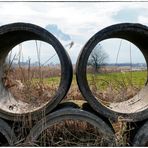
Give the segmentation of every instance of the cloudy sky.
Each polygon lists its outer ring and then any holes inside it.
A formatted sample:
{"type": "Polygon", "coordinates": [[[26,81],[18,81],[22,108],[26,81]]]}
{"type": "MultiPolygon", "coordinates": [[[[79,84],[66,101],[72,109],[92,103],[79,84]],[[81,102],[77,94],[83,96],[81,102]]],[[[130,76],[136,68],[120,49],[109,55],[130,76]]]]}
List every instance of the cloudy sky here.
{"type": "MultiPolygon", "coordinates": [[[[64,33],[70,36],[72,41],[74,42],[74,46],[70,49],[66,48],[71,58],[73,63],[75,63],[77,59],[79,53],[83,46],[90,37],[103,28],[113,24],[125,22],[140,23],[148,26],[148,2],[106,2],[76,2],[72,3],[72,2],[67,3],[61,2],[62,3],[54,2],[39,2],[41,3],[35,2],[21,2],[17,3],[15,2],[11,3],[5,2],[0,2],[0,25],[16,22],[23,22],[32,23],[40,26],[45,28],[47,25],[52,24],[57,25],[58,29],[64,33]]],[[[119,45],[120,41],[118,39],[118,42],[114,41],[105,41],[103,45],[103,49],[108,53],[110,57],[109,62],[115,62],[117,50],[119,49],[119,45]]],[[[127,49],[122,51],[119,55],[121,56],[121,62],[125,62],[129,61],[129,43],[122,41],[123,47],[127,49]]],[[[138,63],[139,61],[144,62],[142,54],[132,45],[133,61],[138,63]]],[[[63,39],[57,37],[64,46],[70,42],[61,41],[63,39]]],[[[26,50],[23,54],[27,56],[28,51],[26,50]]],[[[30,52],[29,56],[34,56],[34,54],[30,52]]],[[[54,53],[51,52],[47,58],[54,53]]]]}

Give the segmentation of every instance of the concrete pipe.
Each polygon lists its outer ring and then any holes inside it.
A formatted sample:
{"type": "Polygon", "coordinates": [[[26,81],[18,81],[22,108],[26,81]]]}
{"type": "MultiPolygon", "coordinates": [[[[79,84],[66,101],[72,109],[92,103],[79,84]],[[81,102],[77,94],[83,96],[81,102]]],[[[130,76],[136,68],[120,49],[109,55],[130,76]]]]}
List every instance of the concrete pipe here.
{"type": "MultiPolygon", "coordinates": [[[[53,127],[55,125],[59,130],[64,129],[64,127],[60,127],[60,126],[64,121],[67,122],[67,120],[72,120],[68,122],[71,123],[74,121],[78,121],[85,122],[91,125],[99,131],[99,132],[100,133],[96,135],[99,137],[99,134],[100,134],[103,141],[105,141],[105,145],[108,146],[114,146],[115,144],[115,137],[113,129],[103,120],[99,117],[93,114],[83,110],[77,108],[69,107],[65,107],[67,108],[60,109],[48,115],[38,122],[31,130],[29,135],[28,135],[25,143],[27,143],[24,145],[35,145],[38,140],[39,136],[48,129],[50,128],[52,129],[48,130],[48,133],[54,133],[55,136],[56,134],[56,132],[53,127]],[[49,130],[54,130],[53,132],[49,130]]],[[[71,145],[76,146],[83,146],[78,142],[82,137],[84,143],[85,139],[82,135],[82,131],[79,138],[77,136],[77,133],[82,129],[84,129],[79,127],[79,129],[75,128],[74,130],[74,135],[76,135],[72,138],[68,138],[71,140],[75,137],[77,137],[76,139],[78,140],[76,143],[71,145]]],[[[60,146],[59,141],[64,141],[64,137],[58,132],[58,134],[56,138],[61,139],[57,141],[56,141],[59,145],[56,146],[60,146]]],[[[55,146],[56,144],[57,143],[52,143],[54,138],[53,134],[51,139],[46,135],[51,141],[50,142],[49,146],[55,146]]],[[[73,128],[74,128],[74,125],[78,125],[78,123],[74,123],[69,129],[68,127],[68,123],[66,126],[68,131],[70,132],[71,128],[73,128]]],[[[80,127],[84,127],[84,123],[83,126],[82,126],[82,122],[80,127]]],[[[97,145],[92,145],[95,146],[99,146],[99,144],[95,144],[97,145]]],[[[71,143],[68,143],[64,146],[69,146],[67,145],[71,143]]],[[[85,145],[86,143],[82,145],[85,146],[89,146],[87,145],[85,145]]],[[[93,146],[89,143],[88,143],[90,147],[91,146],[93,146]]],[[[66,135],[66,132],[63,134],[66,135]]],[[[65,140],[68,141],[68,139],[65,140]]],[[[89,140],[91,139],[90,137],[89,140]]]]}
{"type": "Polygon", "coordinates": [[[42,111],[44,110],[46,115],[46,113],[48,113],[57,106],[58,103],[63,99],[67,92],[70,86],[72,79],[72,66],[71,61],[66,51],[59,41],[50,33],[44,29],[38,26],[32,24],[24,23],[15,23],[6,25],[0,27],[0,117],[2,117],[9,120],[22,120],[22,117],[26,117],[31,115],[32,119],[36,118],[39,114],[40,117],[42,111]],[[39,40],[50,44],[55,50],[60,60],[61,66],[61,76],[60,83],[55,95],[52,97],[51,101],[49,101],[41,106],[37,107],[39,108],[34,108],[30,105],[21,101],[16,100],[10,92],[5,88],[1,78],[2,78],[4,69],[3,65],[8,54],[12,49],[14,47],[22,42],[27,41],[29,40],[39,40]]]}
{"type": "Polygon", "coordinates": [[[145,119],[148,118],[148,87],[147,82],[144,88],[140,90],[137,95],[130,99],[129,100],[117,103],[110,103],[109,106],[106,106],[101,103],[101,101],[93,95],[88,84],[86,72],[87,67],[87,63],[89,56],[96,45],[100,42],[104,40],[114,38],[118,38],[127,40],[135,45],[140,49],[144,56],[147,63],[148,63],[148,27],[140,24],[126,23],[121,23],[123,24],[118,24],[110,26],[98,32],[88,40],[88,41],[84,46],[81,52],[77,61],[76,69],[76,73],[77,81],[79,88],[84,97],[89,103],[94,110],[106,117],[111,119],[116,120],[120,117],[120,119],[125,120],[131,122],[136,121],[140,121],[145,119]]]}
{"type": "Polygon", "coordinates": [[[142,147],[148,146],[148,121],[146,121],[138,130],[134,138],[133,142],[133,146],[138,146],[136,147],[140,146],[144,146],[142,147]]]}
{"type": "Polygon", "coordinates": [[[13,130],[7,123],[8,122],[3,121],[5,120],[0,119],[0,134],[1,132],[0,142],[1,146],[14,146],[15,142],[16,142],[16,138],[15,134],[13,130]]]}

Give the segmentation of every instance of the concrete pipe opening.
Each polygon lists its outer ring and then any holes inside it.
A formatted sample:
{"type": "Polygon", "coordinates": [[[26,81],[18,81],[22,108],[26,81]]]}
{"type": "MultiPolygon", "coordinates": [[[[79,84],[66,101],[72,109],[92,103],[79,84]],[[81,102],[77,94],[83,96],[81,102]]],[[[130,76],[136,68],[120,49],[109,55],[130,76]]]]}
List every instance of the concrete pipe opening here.
{"type": "MultiPolygon", "coordinates": [[[[148,100],[147,96],[148,96],[147,92],[148,88],[147,81],[147,73],[148,51],[147,52],[148,45],[147,43],[148,39],[148,27],[140,24],[124,23],[122,24],[118,24],[110,26],[102,30],[97,33],[86,43],[81,52],[78,59],[77,64],[77,73],[76,71],[77,81],[80,89],[82,93],[85,98],[90,104],[92,108],[106,117],[110,118],[114,120],[118,120],[118,118],[122,118],[120,119],[132,122],[130,121],[139,121],[147,118],[148,114],[148,100]],[[94,95],[90,86],[88,82],[87,72],[87,68],[89,57],[94,48],[99,44],[104,41],[110,39],[114,39],[114,38],[128,41],[131,43],[140,50],[144,57],[146,63],[145,76],[145,84],[143,88],[139,91],[135,93],[132,97],[125,100],[121,100],[118,102],[112,102],[105,104],[102,103],[101,99],[97,96],[94,95]]],[[[115,96],[111,98],[113,101],[115,96]]],[[[106,86],[110,84],[107,84],[105,79],[106,86]]],[[[140,73],[139,76],[143,77],[140,73]]],[[[122,92],[122,90],[119,91],[122,92]]],[[[102,80],[97,80],[100,81],[102,80]]]]}
{"type": "MultiPolygon", "coordinates": [[[[1,77],[0,84],[0,116],[6,119],[11,120],[20,120],[23,118],[21,117],[26,117],[31,115],[31,118],[34,119],[38,116],[40,116],[40,113],[44,110],[45,114],[48,113],[57,106],[58,103],[63,99],[67,92],[70,86],[72,78],[72,65],[68,55],[66,51],[59,41],[50,33],[44,29],[38,26],[32,24],[24,23],[15,23],[6,25],[0,27],[0,79],[1,77]],[[34,101],[34,104],[31,104],[27,99],[29,100],[30,96],[26,96],[28,97],[20,100],[18,95],[17,99],[15,96],[17,96],[9,90],[6,86],[8,84],[4,85],[9,81],[5,81],[6,76],[3,74],[7,71],[5,69],[6,65],[5,61],[7,56],[11,52],[13,48],[21,44],[19,43],[31,42],[31,40],[35,40],[36,44],[36,47],[39,48],[37,44],[38,41],[42,42],[53,49],[54,49],[58,57],[59,58],[61,71],[59,77],[59,84],[56,90],[52,96],[48,90],[48,94],[52,97],[49,97],[49,101],[47,98],[46,100],[43,104],[36,106],[37,101],[34,101]]],[[[19,66],[23,74],[25,75],[30,68],[32,68],[29,60],[29,64],[27,68],[22,67],[19,63],[19,66]],[[23,70],[26,68],[26,72],[23,70]]],[[[25,84],[27,81],[27,86],[31,86],[32,85],[29,81],[24,79],[25,84]]],[[[40,60],[39,53],[43,51],[38,49],[37,49],[38,59],[40,60]]],[[[19,80],[19,76],[15,76],[20,72],[16,71],[15,72],[13,76],[17,77],[19,80]]],[[[50,58],[51,50],[49,49],[46,56],[49,54],[49,58],[50,58]]],[[[31,92],[30,95],[34,90],[28,90],[28,93],[26,90],[25,94],[29,94],[29,91],[31,92]]],[[[16,88],[17,94],[20,94],[21,94],[19,89],[18,91],[16,88]]],[[[39,94],[38,99],[42,99],[42,95],[41,97],[39,94]]],[[[33,78],[33,82],[35,82],[37,78],[33,78]]],[[[42,69],[42,65],[39,65],[40,70],[42,69]]],[[[12,75],[11,76],[7,75],[9,80],[12,75]]],[[[30,48],[30,52],[34,53],[33,52],[30,48]]],[[[10,61],[10,66],[12,63],[12,61],[10,61]]],[[[48,69],[46,69],[46,70],[48,74],[48,69]]],[[[42,83],[38,83],[39,86],[42,83]]],[[[37,89],[37,86],[35,86],[35,89],[37,89]]],[[[24,50],[26,49],[22,49],[20,50],[24,50]]],[[[40,62],[39,60],[39,64],[41,64],[40,62]]],[[[36,74],[36,70],[34,73],[36,74]]],[[[48,87],[42,89],[44,89],[44,90],[48,87]]],[[[35,95],[38,93],[37,91],[35,95]]],[[[8,67],[10,68],[9,64],[8,67]]],[[[22,96],[20,95],[20,97],[21,98],[22,96]]]]}
{"type": "Polygon", "coordinates": [[[64,108],[56,111],[47,116],[40,121],[36,123],[36,124],[31,130],[26,140],[25,145],[29,145],[48,146],[115,146],[115,135],[113,129],[105,122],[99,117],[89,112],[78,109],[75,109],[70,107],[68,108],[64,108]]]}

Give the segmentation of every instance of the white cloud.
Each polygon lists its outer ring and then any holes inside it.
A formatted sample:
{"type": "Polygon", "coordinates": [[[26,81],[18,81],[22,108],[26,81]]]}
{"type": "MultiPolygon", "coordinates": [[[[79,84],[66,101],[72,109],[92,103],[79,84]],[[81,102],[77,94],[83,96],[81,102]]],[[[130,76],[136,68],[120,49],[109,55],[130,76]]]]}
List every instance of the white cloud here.
{"type": "Polygon", "coordinates": [[[139,16],[138,18],[138,22],[142,24],[148,25],[148,15],[146,16],[139,16]]]}
{"type": "MultiPolygon", "coordinates": [[[[102,2],[96,3],[89,2],[85,3],[71,3],[73,2],[67,3],[59,3],[57,2],[53,3],[43,2],[38,3],[32,2],[34,3],[28,2],[30,3],[23,2],[15,3],[10,3],[4,2],[6,3],[0,3],[0,24],[5,24],[15,22],[26,22],[35,24],[44,27],[48,24],[57,24],[60,29],[67,34],[71,35],[71,36],[75,43],[75,45],[71,50],[69,53],[73,61],[76,61],[77,56],[85,43],[91,36],[103,28],[116,23],[121,23],[113,18],[113,15],[116,15],[121,9],[132,8],[140,8],[147,9],[148,7],[148,3],[124,3],[120,2],[112,3],[114,2],[104,3],[100,3],[102,2]]],[[[142,14],[141,13],[138,17],[138,22],[145,24],[148,24],[148,20],[146,15],[142,14]]]]}

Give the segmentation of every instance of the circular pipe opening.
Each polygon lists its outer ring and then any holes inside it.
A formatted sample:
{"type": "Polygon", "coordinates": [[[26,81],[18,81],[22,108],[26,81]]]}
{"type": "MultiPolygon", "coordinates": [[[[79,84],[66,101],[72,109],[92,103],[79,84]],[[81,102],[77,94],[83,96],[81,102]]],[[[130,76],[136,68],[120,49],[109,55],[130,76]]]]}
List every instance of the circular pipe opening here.
{"type": "Polygon", "coordinates": [[[9,53],[6,59],[4,67],[4,72],[2,78],[3,84],[6,89],[11,97],[7,98],[5,106],[3,106],[0,108],[9,111],[7,112],[16,113],[22,113],[31,112],[37,110],[41,108],[51,101],[58,89],[60,83],[61,73],[61,67],[59,59],[53,47],[46,43],[40,41],[35,40],[31,41],[27,41],[20,44],[12,49],[9,53]]]}
{"type": "Polygon", "coordinates": [[[147,67],[145,59],[143,55],[139,49],[133,44],[125,40],[121,39],[108,39],[101,42],[95,46],[90,55],[87,64],[87,79],[90,89],[92,93],[97,99],[99,101],[107,107],[115,111],[124,113],[137,112],[137,108],[133,104],[131,107],[133,108],[128,108],[130,102],[134,102],[134,97],[140,93],[140,90],[144,88],[146,84],[147,80],[147,67]]]}
{"type": "Polygon", "coordinates": [[[70,86],[72,78],[72,65],[68,55],[65,50],[63,46],[61,44],[54,36],[44,29],[38,26],[32,24],[22,23],[13,23],[15,24],[10,24],[3,26],[0,27],[0,44],[1,42],[0,49],[1,49],[0,56],[1,60],[0,61],[0,79],[1,77],[0,86],[0,109],[0,115],[5,118],[9,120],[21,120],[21,117],[30,114],[32,115],[32,119],[37,117],[42,112],[40,111],[45,110],[45,113],[47,113],[57,106],[58,103],[63,99],[67,92],[70,86]],[[4,72],[5,61],[8,54],[14,47],[25,41],[29,41],[30,40],[38,40],[46,43],[51,45],[53,49],[55,49],[56,52],[59,58],[61,65],[61,74],[60,83],[58,88],[55,94],[52,98],[51,101],[40,107],[34,110],[31,108],[27,107],[27,109],[23,110],[25,108],[26,104],[21,102],[19,104],[4,85],[2,81],[2,79],[4,72]]]}
{"type": "Polygon", "coordinates": [[[114,133],[111,127],[100,118],[88,112],[82,110],[70,108],[66,108],[68,109],[61,109],[52,113],[44,118],[40,121],[31,129],[30,133],[27,138],[26,143],[27,144],[31,145],[48,146],[88,146],[89,143],[89,146],[108,146],[115,145],[115,140],[114,133]]]}
{"type": "Polygon", "coordinates": [[[103,114],[104,116],[117,120],[120,115],[124,120],[133,121],[142,120],[146,118],[148,113],[147,112],[148,108],[147,89],[148,89],[147,85],[136,94],[133,98],[123,102],[119,103],[112,103],[108,105],[110,107],[107,107],[93,95],[90,88],[88,84],[86,72],[87,68],[87,64],[90,54],[97,44],[107,39],[118,38],[126,40],[132,43],[137,47],[139,48],[143,55],[146,61],[147,64],[148,60],[148,57],[147,59],[148,54],[147,49],[148,32],[148,28],[145,26],[138,24],[125,23],[121,24],[117,24],[112,26],[110,26],[102,30],[97,33],[86,43],[81,52],[78,59],[77,64],[77,74],[76,72],[77,77],[77,81],[80,89],[82,93],[85,98],[96,111],[103,114]]]}

